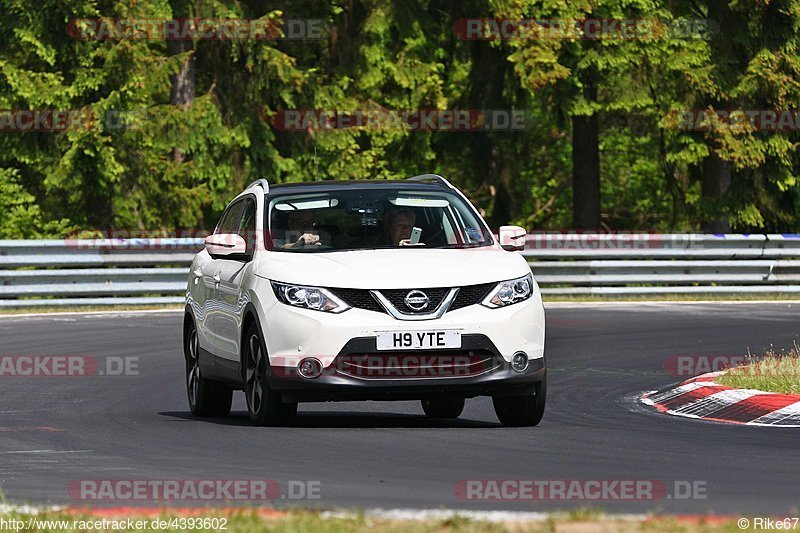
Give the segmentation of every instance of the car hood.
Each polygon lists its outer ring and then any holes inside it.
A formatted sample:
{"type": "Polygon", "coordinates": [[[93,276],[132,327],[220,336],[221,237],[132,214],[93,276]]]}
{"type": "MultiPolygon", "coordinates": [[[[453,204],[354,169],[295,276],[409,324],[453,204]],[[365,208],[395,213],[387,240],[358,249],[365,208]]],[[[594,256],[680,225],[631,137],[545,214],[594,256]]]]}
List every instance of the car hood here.
{"type": "Polygon", "coordinates": [[[264,252],[260,254],[254,266],[254,274],[275,281],[325,287],[372,289],[452,287],[506,280],[522,276],[530,272],[528,264],[520,254],[505,251],[496,246],[467,249],[414,249],[368,250],[314,253],[264,252]]]}

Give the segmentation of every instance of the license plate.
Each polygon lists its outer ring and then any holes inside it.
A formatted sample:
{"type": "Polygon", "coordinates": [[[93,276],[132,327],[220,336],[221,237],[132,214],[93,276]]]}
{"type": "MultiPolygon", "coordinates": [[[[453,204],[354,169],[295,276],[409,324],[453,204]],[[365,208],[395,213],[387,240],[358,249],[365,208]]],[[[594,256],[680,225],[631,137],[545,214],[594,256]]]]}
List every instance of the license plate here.
{"type": "Polygon", "coordinates": [[[395,332],[382,332],[377,334],[377,350],[383,350],[427,349],[461,348],[461,331],[446,330],[444,331],[417,331],[395,332]]]}

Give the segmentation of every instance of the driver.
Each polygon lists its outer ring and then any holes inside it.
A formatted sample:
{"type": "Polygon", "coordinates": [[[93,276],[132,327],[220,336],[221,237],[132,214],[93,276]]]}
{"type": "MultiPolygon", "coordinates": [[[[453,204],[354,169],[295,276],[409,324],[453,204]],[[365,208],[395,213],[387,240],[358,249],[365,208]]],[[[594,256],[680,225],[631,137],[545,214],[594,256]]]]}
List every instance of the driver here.
{"type": "Polygon", "coordinates": [[[315,215],[313,211],[307,210],[296,210],[288,213],[287,218],[288,229],[285,240],[273,239],[274,247],[284,249],[288,249],[313,245],[321,245],[320,238],[315,226],[315,215]],[[296,241],[288,241],[296,234],[300,235],[296,241]]]}

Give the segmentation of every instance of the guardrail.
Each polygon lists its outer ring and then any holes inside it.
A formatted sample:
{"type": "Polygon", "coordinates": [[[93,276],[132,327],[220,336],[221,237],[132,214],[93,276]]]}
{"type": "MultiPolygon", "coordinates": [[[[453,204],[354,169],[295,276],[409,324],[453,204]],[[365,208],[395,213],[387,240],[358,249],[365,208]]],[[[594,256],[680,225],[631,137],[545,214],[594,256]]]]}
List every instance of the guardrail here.
{"type": "MultiPolygon", "coordinates": [[[[529,235],[523,255],[528,261],[545,295],[697,293],[800,293],[800,235],[599,234],[583,233],[535,233],[529,235]]],[[[51,306],[179,304],[183,302],[191,259],[202,246],[202,238],[179,239],[131,239],[0,241],[0,308],[51,306]]]]}
{"type": "Polygon", "coordinates": [[[203,240],[199,238],[176,239],[93,239],[63,240],[0,240],[0,308],[51,306],[157,305],[168,304],[181,304],[184,300],[188,277],[188,268],[195,254],[202,248],[203,240]]]}
{"type": "Polygon", "coordinates": [[[571,295],[729,293],[800,293],[800,234],[753,234],[749,235],[679,234],[634,234],[543,233],[528,235],[525,255],[544,294],[571,295]]]}

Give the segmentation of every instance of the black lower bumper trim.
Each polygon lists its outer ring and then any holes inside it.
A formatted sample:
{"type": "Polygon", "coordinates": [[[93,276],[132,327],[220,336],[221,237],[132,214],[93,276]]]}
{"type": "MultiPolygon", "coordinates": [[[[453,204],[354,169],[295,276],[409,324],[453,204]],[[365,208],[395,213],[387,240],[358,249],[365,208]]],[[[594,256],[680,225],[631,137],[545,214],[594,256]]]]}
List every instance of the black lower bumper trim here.
{"type": "Polygon", "coordinates": [[[510,363],[503,361],[495,370],[475,376],[415,379],[365,379],[343,374],[337,371],[325,372],[317,378],[307,379],[299,376],[294,368],[273,368],[269,379],[271,388],[282,394],[284,402],[375,400],[381,401],[430,399],[440,397],[513,396],[534,394],[536,384],[544,380],[546,371],[544,358],[531,360],[525,372],[518,372],[512,369],[510,363]]]}

